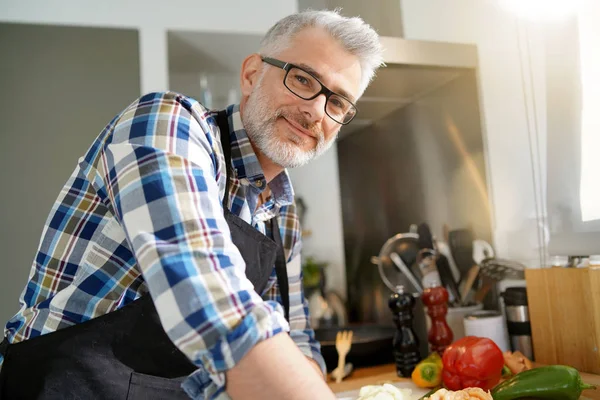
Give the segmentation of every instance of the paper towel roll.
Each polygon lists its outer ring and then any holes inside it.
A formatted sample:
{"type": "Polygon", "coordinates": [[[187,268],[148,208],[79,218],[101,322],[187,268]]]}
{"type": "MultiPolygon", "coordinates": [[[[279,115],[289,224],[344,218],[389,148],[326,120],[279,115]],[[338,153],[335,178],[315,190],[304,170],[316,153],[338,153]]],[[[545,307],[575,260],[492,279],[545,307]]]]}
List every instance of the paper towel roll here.
{"type": "Polygon", "coordinates": [[[466,316],[463,321],[465,333],[465,336],[470,336],[485,337],[494,341],[503,352],[510,350],[508,337],[506,329],[504,317],[501,313],[493,311],[476,311],[466,316]]]}

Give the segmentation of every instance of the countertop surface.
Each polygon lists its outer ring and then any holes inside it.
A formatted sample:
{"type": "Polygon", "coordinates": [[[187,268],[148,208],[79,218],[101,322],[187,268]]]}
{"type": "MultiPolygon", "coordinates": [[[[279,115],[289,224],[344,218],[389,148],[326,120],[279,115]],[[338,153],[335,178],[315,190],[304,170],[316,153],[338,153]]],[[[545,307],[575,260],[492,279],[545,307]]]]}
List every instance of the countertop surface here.
{"type": "MultiPolygon", "coordinates": [[[[334,393],[338,393],[343,392],[360,389],[362,386],[380,384],[394,382],[411,382],[411,380],[406,378],[398,377],[395,368],[394,364],[389,364],[380,366],[364,368],[359,368],[353,371],[350,376],[345,379],[340,383],[337,383],[328,375],[328,384],[334,393]]],[[[587,399],[600,400],[600,375],[581,373],[584,383],[591,384],[598,386],[598,390],[588,390],[583,392],[581,399],[587,399]]]]}

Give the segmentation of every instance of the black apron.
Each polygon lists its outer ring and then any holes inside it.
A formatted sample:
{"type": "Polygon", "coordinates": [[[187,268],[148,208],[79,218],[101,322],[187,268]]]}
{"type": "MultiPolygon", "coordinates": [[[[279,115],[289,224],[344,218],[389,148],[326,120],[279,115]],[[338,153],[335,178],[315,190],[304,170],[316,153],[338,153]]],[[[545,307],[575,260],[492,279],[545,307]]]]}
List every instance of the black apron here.
{"type": "MultiPolygon", "coordinates": [[[[175,347],[161,326],[158,315],[150,295],[146,294],[139,299],[115,311],[80,324],[14,344],[9,344],[5,338],[0,347],[0,354],[4,354],[4,361],[0,375],[0,400],[32,399],[84,399],[124,399],[189,399],[181,387],[183,380],[197,369],[186,356],[175,347]]],[[[286,318],[289,319],[289,291],[285,256],[276,217],[271,219],[272,240],[228,210],[229,184],[231,177],[231,156],[230,137],[226,113],[218,112],[217,118],[227,169],[227,181],[223,203],[224,215],[231,231],[232,240],[239,250],[246,264],[246,275],[253,284],[257,293],[261,294],[266,287],[274,264],[286,318]]]]}

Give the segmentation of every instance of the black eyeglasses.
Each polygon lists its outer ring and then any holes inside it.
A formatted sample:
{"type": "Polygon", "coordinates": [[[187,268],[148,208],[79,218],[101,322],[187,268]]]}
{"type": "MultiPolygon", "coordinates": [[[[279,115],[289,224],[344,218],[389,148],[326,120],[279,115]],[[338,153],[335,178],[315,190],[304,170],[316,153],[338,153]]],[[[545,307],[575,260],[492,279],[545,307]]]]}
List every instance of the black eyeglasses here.
{"type": "Polygon", "coordinates": [[[283,81],[285,87],[291,92],[300,98],[306,100],[312,100],[322,94],[326,96],[325,108],[325,112],[331,119],[340,124],[345,125],[349,123],[355,116],[357,112],[356,106],[349,100],[345,97],[332,91],[322,84],[319,79],[312,74],[301,67],[272,58],[266,57],[260,57],[264,62],[282,69],[286,72],[283,81]]]}

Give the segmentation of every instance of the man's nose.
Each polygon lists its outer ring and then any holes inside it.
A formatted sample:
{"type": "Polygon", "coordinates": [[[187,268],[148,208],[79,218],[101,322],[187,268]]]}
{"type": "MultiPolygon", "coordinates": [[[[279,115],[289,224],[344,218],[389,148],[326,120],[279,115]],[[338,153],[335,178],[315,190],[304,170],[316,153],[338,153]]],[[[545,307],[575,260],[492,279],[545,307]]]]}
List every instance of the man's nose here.
{"type": "Polygon", "coordinates": [[[326,115],[325,110],[326,101],[327,101],[325,94],[322,94],[311,100],[306,100],[302,101],[299,108],[306,118],[312,123],[320,122],[324,117],[326,115]]]}

